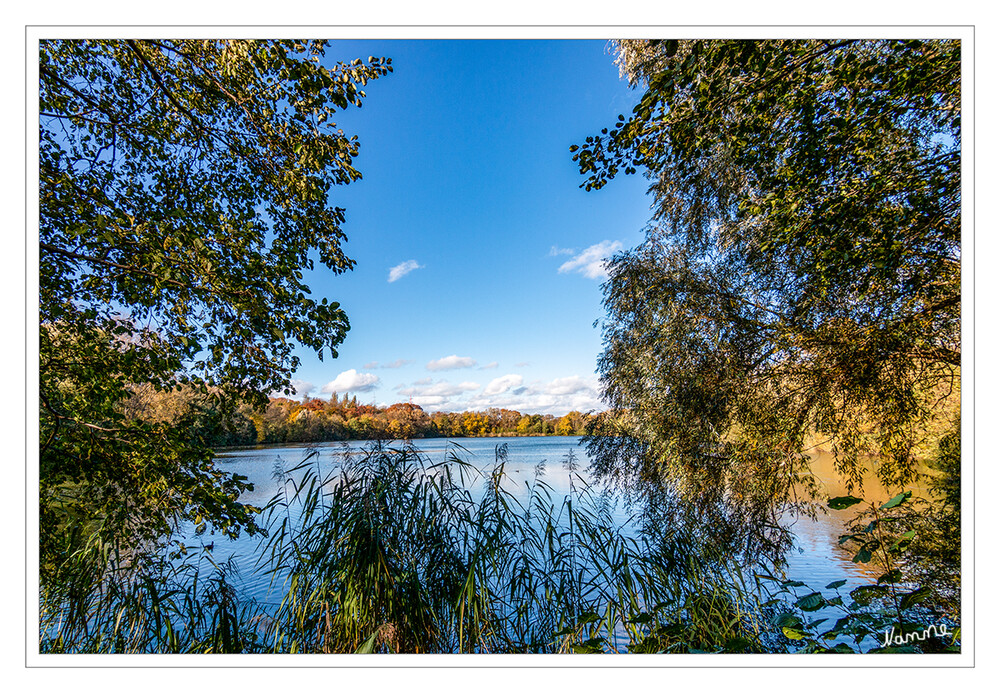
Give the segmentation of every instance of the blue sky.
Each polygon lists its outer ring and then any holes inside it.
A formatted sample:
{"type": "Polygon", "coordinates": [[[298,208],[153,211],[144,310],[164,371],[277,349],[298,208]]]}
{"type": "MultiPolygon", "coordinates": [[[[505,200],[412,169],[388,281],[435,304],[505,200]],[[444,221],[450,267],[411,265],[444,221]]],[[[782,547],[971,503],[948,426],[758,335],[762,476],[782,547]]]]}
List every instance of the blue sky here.
{"type": "Polygon", "coordinates": [[[615,250],[637,245],[650,215],[647,181],[640,176],[622,177],[600,191],[587,193],[578,187],[582,180],[568,150],[628,111],[641,95],[620,79],[606,41],[462,40],[337,41],[327,52],[331,60],[382,55],[393,58],[393,74],[368,84],[363,108],[342,112],[336,126],[359,138],[362,147],[355,163],[364,179],[333,191],[330,203],[347,209],[347,253],[358,265],[339,277],[318,269],[306,277],[315,296],[340,302],[352,325],[337,359],[321,362],[311,351],[299,350],[302,363],[294,376],[299,395],[328,397],[331,391],[356,395],[359,401],[382,405],[409,400],[429,411],[460,411],[498,406],[534,414],[601,409],[595,369],[602,342],[594,322],[602,316],[602,259],[615,250]]]}

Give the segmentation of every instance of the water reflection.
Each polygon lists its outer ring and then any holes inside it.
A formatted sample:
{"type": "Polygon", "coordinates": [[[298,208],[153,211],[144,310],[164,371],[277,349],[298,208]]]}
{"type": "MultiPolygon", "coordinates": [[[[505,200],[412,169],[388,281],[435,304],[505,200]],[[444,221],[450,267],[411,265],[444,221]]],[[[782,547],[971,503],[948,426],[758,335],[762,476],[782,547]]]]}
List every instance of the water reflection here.
{"type": "MultiPolygon", "coordinates": [[[[528,498],[536,478],[549,487],[555,508],[586,479],[587,456],[577,437],[548,437],[538,438],[464,439],[456,443],[442,439],[419,440],[414,443],[428,461],[430,474],[443,474],[447,461],[455,455],[467,463],[459,475],[451,464],[453,477],[480,497],[495,464],[497,446],[507,445],[504,488],[520,500],[528,498]],[[570,453],[578,460],[576,478],[565,466],[570,453]]],[[[838,546],[838,538],[857,508],[838,511],[826,509],[812,519],[789,513],[781,516],[781,525],[790,530],[793,545],[790,551],[781,550],[786,565],[773,567],[789,579],[795,579],[820,588],[837,579],[848,579],[846,589],[869,582],[875,568],[851,562],[852,554],[838,546]]],[[[241,496],[241,501],[262,508],[283,488],[276,468],[287,471],[299,465],[310,449],[319,452],[308,461],[320,478],[336,479],[346,459],[362,451],[362,441],[231,450],[220,452],[216,463],[224,470],[246,476],[255,487],[241,496]]],[[[271,588],[267,577],[258,568],[259,538],[244,536],[232,541],[209,535],[195,536],[191,527],[181,527],[178,535],[191,548],[212,546],[211,555],[216,562],[231,560],[248,595],[265,602],[276,600],[283,590],[271,588]]],[[[611,492],[603,497],[615,522],[626,528],[626,534],[659,529],[661,534],[683,518],[684,508],[662,503],[655,511],[642,513],[611,492]]],[[[821,497],[845,495],[849,490],[836,473],[833,456],[821,451],[813,455],[811,471],[819,485],[821,497]]],[[[850,489],[853,494],[878,503],[890,496],[873,477],[866,479],[862,487],[850,489]]],[[[721,520],[702,516],[702,529],[717,534],[722,531],[721,520]]]]}

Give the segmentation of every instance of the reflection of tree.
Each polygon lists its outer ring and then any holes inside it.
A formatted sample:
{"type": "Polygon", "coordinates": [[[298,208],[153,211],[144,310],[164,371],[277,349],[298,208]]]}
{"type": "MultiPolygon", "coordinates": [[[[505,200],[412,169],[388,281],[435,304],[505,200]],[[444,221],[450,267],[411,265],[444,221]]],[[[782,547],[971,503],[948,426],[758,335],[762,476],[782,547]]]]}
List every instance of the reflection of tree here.
{"type": "MultiPolygon", "coordinates": [[[[779,475],[731,477],[727,475],[724,465],[718,464],[675,471],[670,475],[641,475],[631,471],[639,468],[649,449],[632,436],[612,435],[600,427],[615,418],[611,415],[597,422],[586,439],[591,462],[590,473],[636,513],[643,534],[666,555],[674,556],[669,570],[685,571],[688,559],[711,564],[727,564],[733,560],[748,565],[759,564],[768,570],[780,565],[795,538],[782,519],[787,513],[813,515],[811,478],[805,475],[798,484],[779,475]]],[[[802,470],[808,470],[808,464],[802,461],[802,470]]]]}

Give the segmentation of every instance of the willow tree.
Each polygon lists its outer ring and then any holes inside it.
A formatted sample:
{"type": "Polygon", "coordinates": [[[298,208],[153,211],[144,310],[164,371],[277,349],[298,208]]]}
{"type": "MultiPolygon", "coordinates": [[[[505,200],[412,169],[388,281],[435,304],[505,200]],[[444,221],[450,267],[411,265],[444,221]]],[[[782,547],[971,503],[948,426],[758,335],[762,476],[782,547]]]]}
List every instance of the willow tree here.
{"type": "Polygon", "coordinates": [[[392,70],[388,58],[334,62],[324,57],[324,41],[62,40],[41,42],[39,58],[40,210],[40,504],[42,567],[57,565],[71,547],[75,531],[133,545],[167,532],[173,522],[184,518],[229,534],[256,530],[252,510],[236,500],[246,482],[214,468],[211,451],[182,425],[154,424],[128,414],[126,405],[135,384],[168,390],[184,387],[212,394],[217,412],[240,400],[264,401],[269,391],[288,390],[296,343],[334,356],[350,325],[337,303],[313,298],[302,274],[317,262],[338,274],[354,265],[342,250],[344,210],[330,204],[331,189],[361,177],[353,165],[359,143],[335,127],[335,112],[362,104],[362,85],[392,70]]]}
{"type": "Polygon", "coordinates": [[[885,485],[905,484],[914,477],[916,458],[933,450],[937,437],[957,423],[955,400],[960,366],[960,43],[946,40],[749,40],[617,41],[617,56],[624,75],[646,91],[631,115],[572,149],[588,190],[599,189],[618,174],[646,174],[657,210],[641,245],[610,260],[605,291],[604,351],[599,363],[606,400],[614,412],[591,444],[600,473],[668,483],[693,497],[708,494],[733,509],[751,510],[794,502],[810,444],[830,446],[846,479],[857,482],[871,460],[885,485]]]}

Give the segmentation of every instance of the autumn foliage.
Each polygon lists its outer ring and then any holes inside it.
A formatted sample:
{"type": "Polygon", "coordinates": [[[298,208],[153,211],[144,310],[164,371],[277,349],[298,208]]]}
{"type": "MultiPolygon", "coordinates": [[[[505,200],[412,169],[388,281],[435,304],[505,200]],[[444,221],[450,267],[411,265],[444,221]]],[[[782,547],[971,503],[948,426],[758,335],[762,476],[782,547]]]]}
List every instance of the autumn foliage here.
{"type": "Polygon", "coordinates": [[[224,413],[211,393],[206,394],[190,391],[158,392],[146,387],[136,388],[127,408],[131,416],[142,421],[169,424],[184,421],[203,442],[214,447],[351,440],[404,440],[438,437],[476,437],[554,435],[584,435],[596,415],[572,411],[561,417],[548,414],[525,414],[511,409],[489,408],[484,411],[447,412],[428,412],[413,403],[398,403],[383,407],[359,403],[356,396],[339,397],[336,393],[329,399],[314,398],[298,401],[282,397],[272,397],[264,408],[242,406],[230,413],[224,413]]]}

